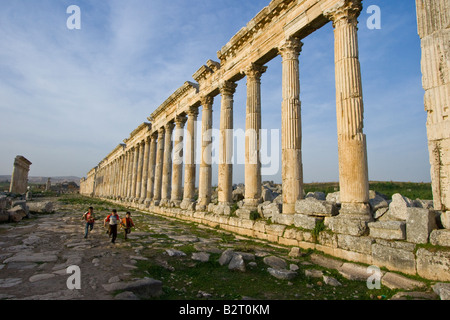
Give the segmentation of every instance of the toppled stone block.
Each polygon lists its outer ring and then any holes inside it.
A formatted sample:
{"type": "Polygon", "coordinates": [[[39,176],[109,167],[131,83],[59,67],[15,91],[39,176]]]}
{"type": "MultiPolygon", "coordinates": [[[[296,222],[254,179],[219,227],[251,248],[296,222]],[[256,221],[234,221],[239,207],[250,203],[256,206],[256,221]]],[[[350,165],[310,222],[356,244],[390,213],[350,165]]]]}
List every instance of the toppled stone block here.
{"type": "Polygon", "coordinates": [[[242,255],[235,253],[232,257],[230,263],[229,261],[228,269],[242,272],[245,272],[246,270],[245,264],[242,255]]]}
{"type": "Polygon", "coordinates": [[[426,287],[426,284],[420,281],[410,279],[401,275],[395,273],[389,272],[388,272],[382,277],[381,282],[382,284],[392,290],[398,289],[409,290],[426,287]]]}
{"type": "Polygon", "coordinates": [[[297,272],[291,270],[277,269],[272,268],[268,268],[268,272],[273,276],[278,279],[283,280],[291,280],[297,276],[297,272]]]}
{"type": "Polygon", "coordinates": [[[441,300],[450,300],[450,284],[448,283],[436,283],[432,288],[435,293],[439,296],[441,300]]]}
{"type": "Polygon", "coordinates": [[[305,197],[305,199],[309,198],[313,198],[317,200],[321,200],[325,201],[326,200],[326,196],[325,193],[321,192],[308,192],[308,193],[305,197]]]}
{"type": "Polygon", "coordinates": [[[278,257],[272,256],[267,256],[269,257],[265,257],[263,260],[264,263],[272,268],[277,269],[286,269],[287,267],[287,262],[282,259],[278,257]]]}
{"type": "Polygon", "coordinates": [[[435,251],[437,250],[429,251],[423,248],[418,249],[416,254],[417,258],[417,273],[422,277],[428,279],[439,281],[450,281],[450,251],[435,251]]]}
{"type": "Polygon", "coordinates": [[[103,287],[106,291],[110,292],[119,291],[130,291],[134,293],[143,298],[147,298],[156,297],[162,294],[162,283],[161,281],[149,278],[146,278],[131,282],[120,282],[108,284],[104,284],[103,287]]]}
{"type": "Polygon", "coordinates": [[[428,243],[429,236],[432,230],[437,229],[436,219],[436,215],[434,211],[426,209],[418,208],[407,208],[406,233],[408,242],[417,243],[423,243],[421,244],[428,243]]]}
{"type": "Polygon", "coordinates": [[[295,212],[299,214],[310,215],[314,216],[327,217],[336,216],[338,213],[338,211],[335,203],[322,200],[318,200],[312,197],[296,201],[295,206],[295,212]]]}
{"type": "Polygon", "coordinates": [[[23,218],[27,216],[27,214],[22,207],[23,206],[18,205],[7,211],[9,216],[9,221],[12,222],[18,222],[22,220],[23,218]]]}
{"type": "Polygon", "coordinates": [[[326,201],[335,203],[339,206],[341,204],[340,199],[340,192],[338,191],[336,192],[327,194],[326,199],[326,201]]]}
{"type": "Polygon", "coordinates": [[[31,213],[54,213],[53,202],[49,201],[42,201],[40,202],[28,202],[27,204],[31,213]]]}
{"type": "Polygon", "coordinates": [[[369,202],[369,203],[371,207],[374,212],[382,208],[388,208],[389,206],[389,205],[386,199],[380,194],[376,192],[372,192],[375,193],[370,197],[369,202]]]}
{"type": "Polygon", "coordinates": [[[406,240],[406,223],[402,221],[379,221],[377,222],[372,222],[368,224],[370,231],[370,236],[376,238],[391,240],[406,240]]]}
{"type": "Polygon", "coordinates": [[[392,201],[389,206],[389,209],[388,214],[390,219],[393,220],[406,220],[408,215],[407,210],[407,208],[412,207],[414,206],[412,201],[408,198],[403,196],[397,193],[392,196],[392,201]]]}
{"type": "Polygon", "coordinates": [[[338,270],[341,275],[345,278],[349,280],[366,281],[369,277],[372,274],[368,272],[367,267],[351,263],[344,263],[338,270]]]}
{"type": "Polygon", "coordinates": [[[431,232],[430,237],[430,243],[433,245],[450,247],[450,230],[448,229],[442,229],[440,230],[435,230],[431,232]]]}

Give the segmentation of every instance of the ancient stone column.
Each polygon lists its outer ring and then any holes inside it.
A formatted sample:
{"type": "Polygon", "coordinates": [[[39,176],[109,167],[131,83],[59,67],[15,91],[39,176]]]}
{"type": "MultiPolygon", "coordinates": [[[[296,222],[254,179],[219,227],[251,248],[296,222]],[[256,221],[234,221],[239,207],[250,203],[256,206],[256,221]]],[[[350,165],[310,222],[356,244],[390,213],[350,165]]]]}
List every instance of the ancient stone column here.
{"type": "Polygon", "coordinates": [[[135,151],[135,147],[131,147],[129,151],[130,152],[129,159],[128,167],[127,182],[127,196],[126,200],[127,202],[131,202],[132,198],[131,193],[132,195],[132,183],[133,169],[133,165],[135,161],[135,155],[136,157],[135,151]]]}
{"type": "Polygon", "coordinates": [[[120,201],[122,199],[122,195],[123,177],[124,157],[124,154],[122,154],[119,159],[119,172],[118,176],[117,193],[117,197],[120,201]]]}
{"type": "Polygon", "coordinates": [[[222,97],[221,104],[220,129],[220,140],[219,161],[218,190],[218,198],[219,204],[226,205],[230,205],[232,201],[232,171],[233,167],[232,163],[233,153],[233,102],[234,104],[233,96],[238,85],[230,81],[223,81],[220,85],[219,89],[222,97]]]}
{"type": "Polygon", "coordinates": [[[28,179],[28,175],[30,168],[31,162],[22,156],[17,156],[14,161],[14,163],[9,192],[14,193],[21,194],[25,194],[27,191],[28,179]]]}
{"type": "Polygon", "coordinates": [[[172,182],[171,202],[176,206],[179,206],[181,203],[183,195],[182,184],[183,154],[183,146],[184,126],[186,122],[187,118],[184,116],[177,116],[175,121],[176,127],[174,137],[173,163],[172,182]]]}
{"type": "Polygon", "coordinates": [[[128,188],[128,173],[130,158],[130,152],[128,149],[125,154],[125,159],[123,167],[123,173],[122,192],[122,200],[125,201],[127,200],[128,188]]]}
{"type": "Polygon", "coordinates": [[[201,135],[202,139],[201,158],[199,180],[199,195],[196,207],[197,210],[204,211],[207,207],[211,200],[212,176],[212,117],[213,97],[209,96],[202,96],[201,101],[203,107],[202,112],[202,133],[201,135]]]}
{"type": "Polygon", "coordinates": [[[145,207],[148,207],[150,205],[154,195],[154,187],[156,160],[157,139],[158,139],[157,135],[158,133],[156,132],[151,136],[150,149],[148,168],[147,193],[146,191],[145,207]]]}
{"type": "Polygon", "coordinates": [[[171,122],[165,125],[165,139],[164,156],[163,169],[162,184],[161,201],[160,205],[168,205],[170,198],[171,194],[172,162],[172,136],[175,123],[171,122]]]}
{"type": "Polygon", "coordinates": [[[134,199],[135,202],[139,202],[140,198],[142,185],[143,165],[144,164],[145,140],[139,143],[139,156],[137,165],[136,180],[136,190],[135,194],[134,199]]]}
{"type": "Polygon", "coordinates": [[[132,182],[131,189],[130,202],[134,202],[136,198],[136,193],[137,179],[139,162],[141,145],[142,144],[138,143],[135,148],[134,153],[134,158],[132,170],[132,182]]]}
{"type": "Polygon", "coordinates": [[[196,123],[197,117],[199,112],[197,107],[190,107],[187,113],[188,115],[187,125],[186,140],[186,152],[184,170],[185,168],[184,181],[184,187],[183,200],[179,207],[186,209],[190,207],[195,200],[195,182],[196,178],[195,147],[195,135],[196,123]]]}
{"type": "Polygon", "coordinates": [[[139,199],[139,203],[142,204],[145,202],[147,192],[148,176],[148,167],[149,157],[150,141],[150,137],[146,137],[144,141],[145,141],[144,151],[144,155],[142,173],[142,180],[141,185],[142,185],[139,199]]]}
{"type": "Polygon", "coordinates": [[[295,214],[295,202],[303,197],[303,187],[302,148],[301,115],[300,92],[299,69],[299,55],[303,45],[298,38],[289,38],[278,48],[282,58],[282,95],[283,99],[282,106],[282,187],[283,205],[282,210],[283,214],[295,214]]]}
{"type": "Polygon", "coordinates": [[[245,207],[255,209],[261,200],[261,173],[260,150],[261,111],[261,76],[268,68],[260,65],[252,64],[244,70],[244,72],[247,78],[247,95],[246,118],[245,153],[245,198],[244,203],[245,207]]]}
{"type": "Polygon", "coordinates": [[[425,92],[424,102],[427,113],[427,130],[433,197],[433,209],[442,211],[441,220],[445,228],[450,229],[450,120],[449,116],[450,104],[450,3],[446,0],[416,0],[418,28],[418,32],[421,39],[422,55],[421,67],[423,76],[422,81],[425,92]]]}
{"type": "Polygon", "coordinates": [[[355,215],[363,220],[370,219],[368,172],[366,141],[366,137],[363,131],[363,115],[364,111],[363,102],[362,86],[358,47],[357,24],[357,19],[362,8],[361,1],[355,0],[340,1],[334,8],[324,14],[333,22],[335,41],[335,62],[337,123],[338,137],[339,169],[340,194],[341,206],[340,213],[355,215]]]}
{"type": "Polygon", "coordinates": [[[159,206],[161,200],[162,182],[163,168],[164,156],[165,130],[163,127],[159,129],[158,134],[157,150],[156,159],[154,190],[153,205],[159,206]]]}

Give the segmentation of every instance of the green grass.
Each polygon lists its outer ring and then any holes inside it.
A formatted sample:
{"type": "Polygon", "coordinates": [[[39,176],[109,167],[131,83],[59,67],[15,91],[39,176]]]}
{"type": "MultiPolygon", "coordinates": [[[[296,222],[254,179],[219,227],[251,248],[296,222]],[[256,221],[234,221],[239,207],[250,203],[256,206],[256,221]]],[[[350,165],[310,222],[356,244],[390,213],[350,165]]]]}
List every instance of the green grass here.
{"type": "MultiPolygon", "coordinates": [[[[387,182],[377,182],[373,181],[368,184],[370,189],[385,195],[389,198],[391,198],[393,194],[398,193],[402,194],[402,195],[414,200],[414,199],[431,200],[432,198],[432,194],[431,183],[396,182],[391,181],[387,182]]],[[[311,192],[323,192],[326,194],[335,192],[339,190],[339,183],[309,183],[304,185],[305,191],[306,193],[311,192]]]]}
{"type": "MultiPolygon", "coordinates": [[[[173,272],[157,264],[153,259],[137,262],[138,270],[134,271],[135,276],[146,276],[161,280],[163,284],[163,295],[157,298],[163,300],[192,300],[205,299],[198,296],[199,290],[211,294],[210,300],[230,300],[248,297],[265,300],[271,299],[276,300],[314,300],[318,299],[335,300],[364,300],[375,299],[379,296],[384,295],[389,298],[396,292],[383,287],[379,290],[371,290],[367,289],[366,283],[361,281],[350,281],[345,279],[336,271],[314,266],[315,269],[323,270],[324,274],[336,278],[343,285],[339,287],[334,287],[324,284],[322,279],[314,278],[307,278],[304,274],[304,268],[300,269],[297,277],[290,281],[277,279],[269,275],[267,271],[267,266],[263,263],[262,258],[256,258],[257,267],[247,267],[247,271],[243,273],[236,271],[230,271],[226,265],[222,266],[217,262],[220,254],[211,254],[210,261],[205,263],[193,262],[189,254],[185,257],[175,257],[167,259],[168,264],[175,268],[173,272]]],[[[181,250],[191,253],[191,248],[182,248],[181,250]]]]}

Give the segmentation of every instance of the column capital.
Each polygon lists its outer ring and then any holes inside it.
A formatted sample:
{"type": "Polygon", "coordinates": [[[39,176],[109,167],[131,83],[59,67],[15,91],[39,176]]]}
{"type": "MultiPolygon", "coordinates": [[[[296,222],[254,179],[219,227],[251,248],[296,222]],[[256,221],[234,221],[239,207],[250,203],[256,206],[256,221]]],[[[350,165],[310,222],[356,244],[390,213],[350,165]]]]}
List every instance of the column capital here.
{"type": "Polygon", "coordinates": [[[173,122],[169,122],[163,127],[165,127],[165,131],[168,132],[172,132],[175,127],[175,123],[173,122]]]}
{"type": "Polygon", "coordinates": [[[175,123],[178,129],[179,128],[183,128],[187,120],[187,117],[183,115],[177,115],[175,118],[175,123]]]}
{"type": "Polygon", "coordinates": [[[163,139],[164,137],[165,132],[165,128],[164,127],[160,127],[158,130],[158,139],[163,139]]]}
{"type": "Polygon", "coordinates": [[[199,113],[198,107],[191,106],[187,111],[187,114],[189,118],[194,117],[192,118],[197,118],[197,117],[199,113]]]}
{"type": "Polygon", "coordinates": [[[261,79],[262,74],[266,72],[267,70],[267,66],[260,65],[255,63],[251,63],[250,65],[245,68],[242,72],[244,74],[245,74],[248,79],[257,80],[257,81],[261,79]]]}
{"type": "Polygon", "coordinates": [[[340,23],[345,22],[354,24],[356,27],[357,23],[357,19],[362,11],[362,7],[361,0],[342,0],[334,6],[323,13],[326,18],[333,22],[333,28],[336,28],[340,23]]]}
{"type": "Polygon", "coordinates": [[[202,105],[204,109],[208,109],[212,108],[212,106],[214,99],[212,96],[208,95],[202,95],[200,98],[201,105],[202,105]]]}
{"type": "Polygon", "coordinates": [[[224,80],[220,82],[219,89],[221,94],[224,95],[232,95],[235,93],[237,86],[237,84],[231,81],[225,80],[224,80]]]}
{"type": "Polygon", "coordinates": [[[298,57],[302,49],[303,44],[300,40],[300,38],[294,37],[290,37],[286,39],[285,39],[278,48],[279,54],[281,55],[283,60],[287,59],[289,60],[298,59],[298,57]]]}

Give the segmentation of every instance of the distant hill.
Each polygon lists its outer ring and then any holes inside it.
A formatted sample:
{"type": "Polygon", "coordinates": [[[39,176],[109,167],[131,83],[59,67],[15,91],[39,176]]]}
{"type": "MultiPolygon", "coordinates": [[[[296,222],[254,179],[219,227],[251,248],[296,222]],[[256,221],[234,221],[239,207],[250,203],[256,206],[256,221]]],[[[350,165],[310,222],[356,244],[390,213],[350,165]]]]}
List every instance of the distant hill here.
{"type": "MultiPolygon", "coordinates": [[[[51,179],[51,183],[53,184],[65,182],[75,182],[78,186],[81,178],[74,176],[58,176],[56,177],[50,177],[51,179]]],[[[30,176],[29,178],[28,176],[29,183],[36,184],[46,184],[49,177],[36,177],[30,176]]],[[[0,175],[0,181],[10,181],[11,177],[11,175],[0,175]]]]}

